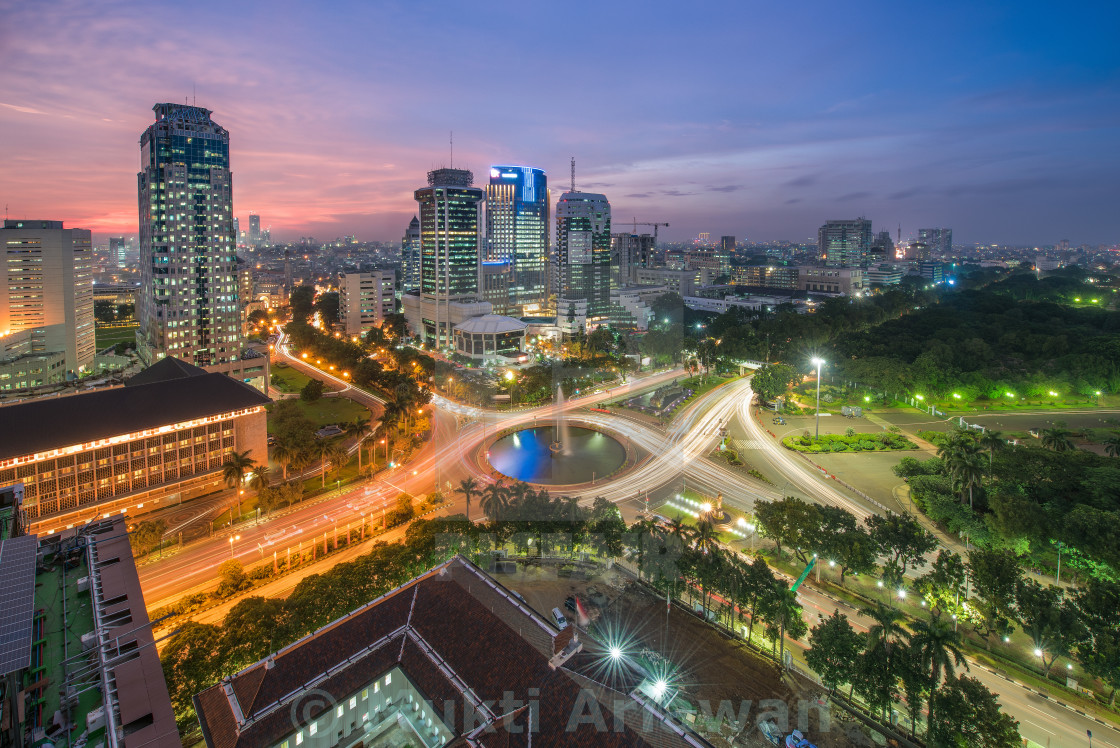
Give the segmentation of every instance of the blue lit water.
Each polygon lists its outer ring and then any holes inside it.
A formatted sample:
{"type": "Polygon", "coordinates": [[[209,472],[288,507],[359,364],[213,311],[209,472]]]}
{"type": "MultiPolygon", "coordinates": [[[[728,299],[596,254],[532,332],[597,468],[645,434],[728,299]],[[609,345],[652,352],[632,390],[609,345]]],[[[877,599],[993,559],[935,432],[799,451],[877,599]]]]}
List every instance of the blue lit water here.
{"type": "Polygon", "coordinates": [[[593,430],[574,426],[570,427],[570,443],[565,454],[554,457],[549,449],[554,437],[554,426],[544,426],[524,429],[502,437],[490,447],[489,462],[501,473],[517,480],[534,483],[557,485],[590,482],[593,478],[602,479],[617,470],[625,462],[625,449],[614,438],[593,430]]]}

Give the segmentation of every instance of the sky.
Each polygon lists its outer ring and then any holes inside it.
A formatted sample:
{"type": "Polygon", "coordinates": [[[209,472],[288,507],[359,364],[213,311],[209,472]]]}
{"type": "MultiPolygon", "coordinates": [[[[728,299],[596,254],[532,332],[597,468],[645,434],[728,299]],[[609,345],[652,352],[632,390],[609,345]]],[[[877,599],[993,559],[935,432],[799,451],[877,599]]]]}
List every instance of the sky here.
{"type": "Polygon", "coordinates": [[[528,164],[547,170],[554,202],[569,185],[569,159],[575,156],[577,188],[608,195],[617,229],[632,221],[670,223],[660,236],[678,242],[704,232],[758,241],[809,241],[826,219],[869,216],[875,229],[914,235],[919,227],[951,226],[956,243],[1051,244],[1065,237],[1076,245],[1120,242],[1120,45],[1120,5],[1110,2],[758,2],[754,0],[613,2],[393,1],[68,2],[0,0],[0,197],[10,218],[60,219],[103,236],[137,233],[138,142],[157,102],[194,100],[230,131],[235,213],[245,228],[250,210],[281,240],[355,235],[362,240],[399,240],[414,212],[413,190],[425,184],[427,170],[450,164],[449,133],[454,131],[454,164],[485,180],[490,164],[528,164]]]}

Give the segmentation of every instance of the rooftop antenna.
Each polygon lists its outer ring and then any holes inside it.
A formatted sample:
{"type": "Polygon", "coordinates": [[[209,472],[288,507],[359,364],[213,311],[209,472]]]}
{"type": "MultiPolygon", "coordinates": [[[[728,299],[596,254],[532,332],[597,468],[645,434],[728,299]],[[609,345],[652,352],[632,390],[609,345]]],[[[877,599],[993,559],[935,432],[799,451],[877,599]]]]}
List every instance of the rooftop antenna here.
{"type": "Polygon", "coordinates": [[[575,160],[574,155],[571,159],[571,163],[570,167],[571,171],[571,192],[576,192],[575,171],[575,160]]]}
{"type": "Polygon", "coordinates": [[[196,106],[197,102],[196,93],[196,84],[192,82],[192,106],[196,106]]]}
{"type": "Polygon", "coordinates": [[[897,243],[900,244],[901,242],[901,228],[900,223],[898,224],[897,235],[898,238],[897,243]]]}

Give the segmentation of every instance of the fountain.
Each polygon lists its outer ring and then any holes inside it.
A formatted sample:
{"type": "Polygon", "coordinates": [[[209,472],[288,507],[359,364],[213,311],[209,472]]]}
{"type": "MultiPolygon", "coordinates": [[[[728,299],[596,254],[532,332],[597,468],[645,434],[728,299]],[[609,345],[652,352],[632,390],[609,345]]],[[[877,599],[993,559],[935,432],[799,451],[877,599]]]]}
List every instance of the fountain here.
{"type": "Polygon", "coordinates": [[[626,450],[616,439],[598,430],[569,423],[564,411],[564,395],[558,387],[551,425],[523,428],[498,438],[487,450],[490,464],[501,473],[516,480],[545,485],[567,485],[590,482],[605,478],[619,469],[626,462],[626,450]]]}
{"type": "Polygon", "coordinates": [[[554,407],[554,431],[555,441],[551,443],[550,448],[553,457],[571,455],[570,446],[571,438],[563,410],[564,398],[562,387],[558,386],[556,391],[554,407]]]}

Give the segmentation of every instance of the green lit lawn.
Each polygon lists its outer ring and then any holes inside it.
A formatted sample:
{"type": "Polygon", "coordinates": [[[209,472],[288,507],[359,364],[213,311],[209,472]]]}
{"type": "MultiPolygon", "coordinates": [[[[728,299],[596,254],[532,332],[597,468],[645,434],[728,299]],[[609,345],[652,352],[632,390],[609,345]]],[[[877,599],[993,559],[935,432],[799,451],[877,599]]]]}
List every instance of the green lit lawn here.
{"type": "MultiPolygon", "coordinates": [[[[324,397],[317,401],[310,403],[298,399],[294,400],[302,412],[317,428],[332,424],[342,426],[348,422],[356,420],[368,420],[371,415],[369,409],[350,400],[340,397],[324,397]]],[[[268,426],[271,431],[271,418],[268,426]]]]}
{"type": "Polygon", "coordinates": [[[132,326],[108,328],[97,327],[95,331],[95,344],[98,351],[121,342],[134,342],[136,338],[137,325],[132,326]]]}
{"type": "MultiPolygon", "coordinates": [[[[272,380],[271,384],[282,392],[287,393],[297,393],[310,381],[310,377],[289,366],[285,367],[274,366],[271,369],[272,380]]],[[[331,389],[326,381],[324,383],[326,390],[331,389]]]]}

